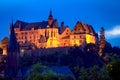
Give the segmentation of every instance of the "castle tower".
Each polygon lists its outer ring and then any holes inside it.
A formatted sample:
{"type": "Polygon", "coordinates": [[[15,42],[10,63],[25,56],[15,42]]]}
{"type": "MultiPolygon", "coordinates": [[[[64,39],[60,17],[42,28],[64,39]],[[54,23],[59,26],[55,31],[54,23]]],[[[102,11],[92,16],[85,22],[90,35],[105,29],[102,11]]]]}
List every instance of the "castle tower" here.
{"type": "Polygon", "coordinates": [[[50,27],[53,22],[52,10],[50,10],[50,14],[48,18],[48,24],[50,27]]]}
{"type": "Polygon", "coordinates": [[[11,26],[10,33],[10,39],[7,51],[6,62],[6,75],[10,76],[11,77],[15,77],[18,71],[19,59],[19,49],[16,37],[14,30],[13,21],[11,26]]]}

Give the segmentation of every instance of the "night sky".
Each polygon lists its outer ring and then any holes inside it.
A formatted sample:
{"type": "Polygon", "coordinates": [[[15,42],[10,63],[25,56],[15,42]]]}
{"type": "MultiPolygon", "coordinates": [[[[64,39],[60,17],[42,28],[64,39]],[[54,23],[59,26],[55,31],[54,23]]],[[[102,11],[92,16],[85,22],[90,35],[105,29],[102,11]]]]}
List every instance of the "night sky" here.
{"type": "Polygon", "coordinates": [[[59,26],[61,22],[64,21],[65,25],[68,25],[72,30],[75,25],[77,21],[79,21],[92,25],[96,32],[99,33],[100,30],[102,26],[105,28],[106,36],[107,41],[111,43],[113,47],[114,46],[118,46],[120,47],[120,8],[120,0],[0,0],[0,40],[5,36],[9,37],[9,27],[12,20],[12,18],[14,22],[17,20],[19,20],[27,22],[39,22],[45,20],[45,21],[47,20],[49,15],[50,9],[52,9],[53,17],[58,20],[59,26]]]}

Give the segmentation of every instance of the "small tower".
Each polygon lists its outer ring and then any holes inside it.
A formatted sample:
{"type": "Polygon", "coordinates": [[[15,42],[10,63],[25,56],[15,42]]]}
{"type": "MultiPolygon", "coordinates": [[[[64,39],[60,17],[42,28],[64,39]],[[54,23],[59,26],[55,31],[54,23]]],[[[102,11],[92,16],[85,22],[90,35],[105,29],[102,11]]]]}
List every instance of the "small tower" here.
{"type": "Polygon", "coordinates": [[[50,25],[50,27],[53,22],[52,10],[50,8],[50,14],[48,18],[48,25],[50,25]]]}
{"type": "Polygon", "coordinates": [[[16,37],[14,30],[13,22],[12,22],[11,26],[10,29],[11,27],[10,32],[10,39],[7,51],[6,62],[6,75],[10,76],[11,77],[15,77],[18,71],[19,59],[19,49],[16,37]]]}

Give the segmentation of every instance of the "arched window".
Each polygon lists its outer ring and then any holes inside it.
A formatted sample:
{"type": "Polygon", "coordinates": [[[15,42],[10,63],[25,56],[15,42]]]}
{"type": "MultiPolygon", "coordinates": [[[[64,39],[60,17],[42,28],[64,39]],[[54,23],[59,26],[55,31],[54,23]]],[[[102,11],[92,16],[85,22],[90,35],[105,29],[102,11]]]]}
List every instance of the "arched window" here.
{"type": "Polygon", "coordinates": [[[49,36],[49,30],[47,33],[47,36],[49,36]]]}
{"type": "Polygon", "coordinates": [[[55,30],[54,32],[54,38],[55,36],[55,30]]]}
{"type": "Polygon", "coordinates": [[[51,37],[53,37],[53,31],[51,31],[51,37]]]}

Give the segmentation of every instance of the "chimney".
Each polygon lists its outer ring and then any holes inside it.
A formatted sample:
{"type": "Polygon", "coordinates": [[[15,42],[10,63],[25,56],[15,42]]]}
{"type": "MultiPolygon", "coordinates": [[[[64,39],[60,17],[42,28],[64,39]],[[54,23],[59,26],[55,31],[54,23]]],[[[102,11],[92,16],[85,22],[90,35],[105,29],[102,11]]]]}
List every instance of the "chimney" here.
{"type": "Polygon", "coordinates": [[[64,27],[64,22],[61,22],[61,27],[64,27]]]}

